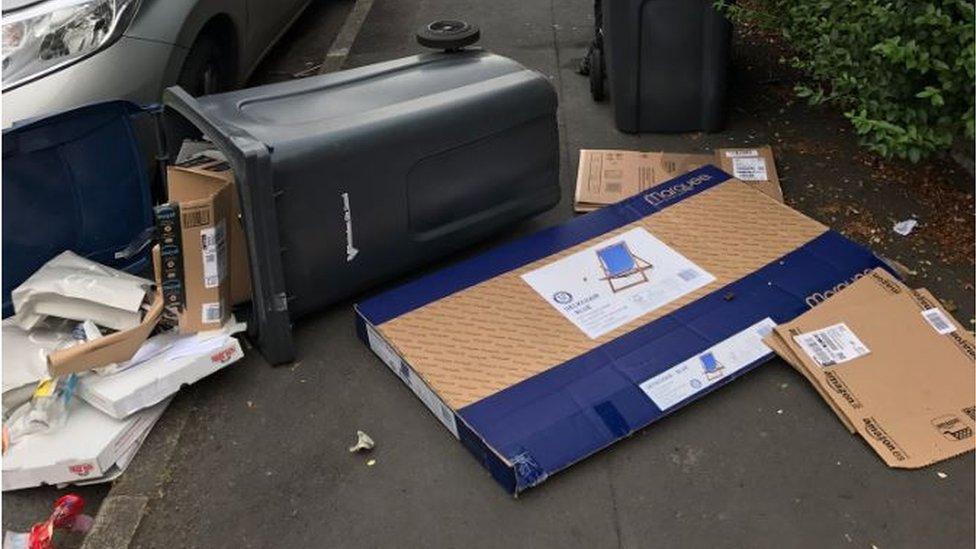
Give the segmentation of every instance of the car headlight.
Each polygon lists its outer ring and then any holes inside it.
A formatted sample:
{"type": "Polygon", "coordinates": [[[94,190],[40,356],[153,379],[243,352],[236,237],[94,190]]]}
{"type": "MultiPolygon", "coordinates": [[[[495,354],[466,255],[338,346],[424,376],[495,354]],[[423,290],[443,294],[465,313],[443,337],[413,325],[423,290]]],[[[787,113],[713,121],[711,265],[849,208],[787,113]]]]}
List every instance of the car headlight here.
{"type": "Polygon", "coordinates": [[[50,73],[80,60],[110,45],[125,31],[136,10],[139,0],[48,0],[2,16],[2,69],[3,89],[7,90],[50,73]]]}

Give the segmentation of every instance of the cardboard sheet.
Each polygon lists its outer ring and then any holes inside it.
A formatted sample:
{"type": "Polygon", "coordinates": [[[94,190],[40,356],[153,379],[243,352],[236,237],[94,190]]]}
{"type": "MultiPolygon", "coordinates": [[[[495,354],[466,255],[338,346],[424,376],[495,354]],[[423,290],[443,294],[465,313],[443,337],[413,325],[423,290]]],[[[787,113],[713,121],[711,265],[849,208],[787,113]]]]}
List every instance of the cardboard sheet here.
{"type": "Polygon", "coordinates": [[[357,304],[359,335],[388,367],[508,491],[518,492],[541,482],[554,473],[727,384],[774,355],[761,339],[776,325],[803,313],[820,298],[882,263],[871,252],[713,167],[705,167],[648,189],[630,199],[510,243],[357,304]]]}
{"type": "Polygon", "coordinates": [[[936,299],[925,290],[912,291],[886,272],[879,269],[861,278],[800,317],[778,326],[767,342],[774,349],[788,349],[787,357],[808,378],[848,425],[856,430],[890,467],[917,468],[973,450],[976,400],[976,352],[972,335],[943,310],[936,299]]]}
{"type": "Polygon", "coordinates": [[[83,482],[95,479],[105,480],[111,471],[124,468],[167,406],[168,401],[134,414],[123,420],[113,419],[75,397],[70,403],[67,423],[59,430],[49,433],[33,435],[12,445],[2,459],[2,491],[22,489],[36,486],[83,482]]]}
{"type": "Polygon", "coordinates": [[[718,167],[778,201],[783,203],[783,196],[776,169],[772,149],[768,146],[759,147],[718,149],[713,154],[693,154],[662,152],[648,152],[617,150],[581,150],[579,164],[574,206],[577,212],[588,212],[617,202],[691,170],[710,164],[718,167]]]}
{"type": "Polygon", "coordinates": [[[86,371],[91,369],[129,360],[138,350],[155,327],[162,315],[163,309],[162,295],[157,292],[153,303],[144,316],[141,323],[134,328],[113,333],[98,339],[53,352],[48,355],[48,369],[51,375],[55,376],[86,371]]]}
{"type": "Polygon", "coordinates": [[[239,360],[244,356],[239,341],[231,335],[246,329],[245,325],[229,321],[222,330],[188,335],[181,335],[169,332],[150,338],[143,347],[156,346],[164,347],[144,361],[131,365],[119,372],[107,375],[90,374],[81,379],[77,388],[78,396],[96,408],[114,418],[121,419],[147,407],[152,406],[176,393],[184,386],[190,385],[211,374],[239,360]]]}

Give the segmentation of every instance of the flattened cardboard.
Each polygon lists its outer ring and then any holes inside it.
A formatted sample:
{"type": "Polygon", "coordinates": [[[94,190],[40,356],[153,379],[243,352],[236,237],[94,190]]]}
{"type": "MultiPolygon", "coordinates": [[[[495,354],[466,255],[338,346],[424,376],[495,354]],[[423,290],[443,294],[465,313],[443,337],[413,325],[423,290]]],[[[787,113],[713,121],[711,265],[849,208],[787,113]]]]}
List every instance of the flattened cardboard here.
{"type": "Polygon", "coordinates": [[[734,170],[754,179],[744,182],[782,203],[783,199],[772,151],[768,145],[763,147],[718,149],[712,154],[692,154],[661,152],[647,152],[616,150],[581,150],[575,197],[575,211],[580,212],[589,212],[617,202],[677,176],[712,163],[735,177],[734,170]],[[756,178],[764,174],[766,179],[756,178]]]}
{"type": "Polygon", "coordinates": [[[918,468],[973,450],[976,400],[976,350],[972,335],[941,308],[937,299],[925,290],[912,291],[886,272],[879,269],[861,278],[807,313],[776,328],[774,337],[793,354],[791,358],[839,413],[846,417],[856,430],[890,467],[918,468]],[[822,366],[810,356],[796,340],[799,335],[842,323],[869,349],[868,353],[838,364],[822,366]],[[935,308],[942,312],[940,320],[951,333],[940,333],[921,313],[935,308]]]}
{"type": "Polygon", "coordinates": [[[516,493],[544,481],[549,476],[732,381],[774,355],[760,340],[774,325],[804,313],[819,296],[882,263],[871,252],[711,166],[675,178],[617,204],[523,238],[374,297],[357,305],[358,333],[387,366],[476,457],[507,490],[516,493]]]}
{"type": "Polygon", "coordinates": [[[155,327],[162,315],[163,309],[162,295],[157,291],[154,301],[138,326],[134,328],[113,333],[98,339],[50,353],[47,358],[48,370],[52,376],[57,376],[81,372],[115,363],[127,361],[133,356],[155,327]]]}
{"type": "Polygon", "coordinates": [[[241,359],[243,354],[239,341],[230,334],[244,329],[244,325],[230,321],[218,333],[185,335],[175,338],[170,334],[163,334],[155,337],[168,337],[179,345],[179,350],[171,348],[143,362],[111,375],[89,375],[80,380],[77,390],[79,397],[106,414],[117,419],[122,419],[138,411],[161,402],[177,392],[183,387],[190,385],[241,359]]]}
{"type": "Polygon", "coordinates": [[[784,202],[784,198],[780,184],[772,150],[770,146],[751,148],[725,148],[716,150],[715,155],[718,161],[718,167],[780,202],[784,202]]]}
{"type": "Polygon", "coordinates": [[[856,434],[856,429],[849,419],[837,406],[829,396],[824,388],[799,365],[799,357],[777,336],[771,334],[762,341],[782,359],[796,370],[807,379],[847,429],[852,434],[856,434]]]}
{"type": "Polygon", "coordinates": [[[125,467],[138,447],[166,408],[168,401],[134,414],[123,420],[113,419],[78,399],[73,399],[69,404],[69,414],[66,424],[54,432],[32,435],[10,446],[2,461],[2,490],[7,491],[45,485],[71,484],[99,479],[105,480],[112,472],[125,467]]]}

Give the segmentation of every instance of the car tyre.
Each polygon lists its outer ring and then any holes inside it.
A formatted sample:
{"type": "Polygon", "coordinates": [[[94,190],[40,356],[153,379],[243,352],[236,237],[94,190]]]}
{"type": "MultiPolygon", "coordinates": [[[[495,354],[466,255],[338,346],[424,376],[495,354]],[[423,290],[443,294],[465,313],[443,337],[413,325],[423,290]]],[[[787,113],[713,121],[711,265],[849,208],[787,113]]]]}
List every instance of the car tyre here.
{"type": "Polygon", "coordinates": [[[214,35],[202,35],[193,45],[184,62],[177,82],[179,86],[193,96],[208,95],[228,90],[231,86],[230,68],[232,65],[220,43],[214,35]]]}

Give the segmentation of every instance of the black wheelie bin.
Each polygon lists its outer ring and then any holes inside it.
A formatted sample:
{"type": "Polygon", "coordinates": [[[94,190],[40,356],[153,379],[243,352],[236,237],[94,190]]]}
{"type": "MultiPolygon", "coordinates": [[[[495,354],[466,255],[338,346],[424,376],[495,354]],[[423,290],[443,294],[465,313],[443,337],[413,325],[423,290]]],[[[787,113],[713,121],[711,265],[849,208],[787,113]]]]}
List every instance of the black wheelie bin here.
{"type": "Polygon", "coordinates": [[[597,18],[597,36],[590,54],[591,77],[595,100],[602,98],[602,80],[605,67],[616,125],[620,131],[631,133],[648,132],[667,133],[697,131],[716,132],[724,126],[726,88],[732,27],[729,20],[714,7],[714,0],[603,0],[601,18],[597,18]],[[591,71],[594,66],[602,70],[591,71]]]}
{"type": "Polygon", "coordinates": [[[424,45],[435,45],[438,33],[461,39],[443,42],[444,50],[325,75],[194,99],[177,87],[164,92],[164,106],[185,118],[223,151],[235,172],[251,263],[253,302],[250,326],[261,353],[274,365],[295,360],[290,323],[396,275],[401,275],[555,205],[560,199],[555,91],[545,77],[507,58],[465,46],[478,32],[460,21],[430,25],[419,38],[424,45]]]}

